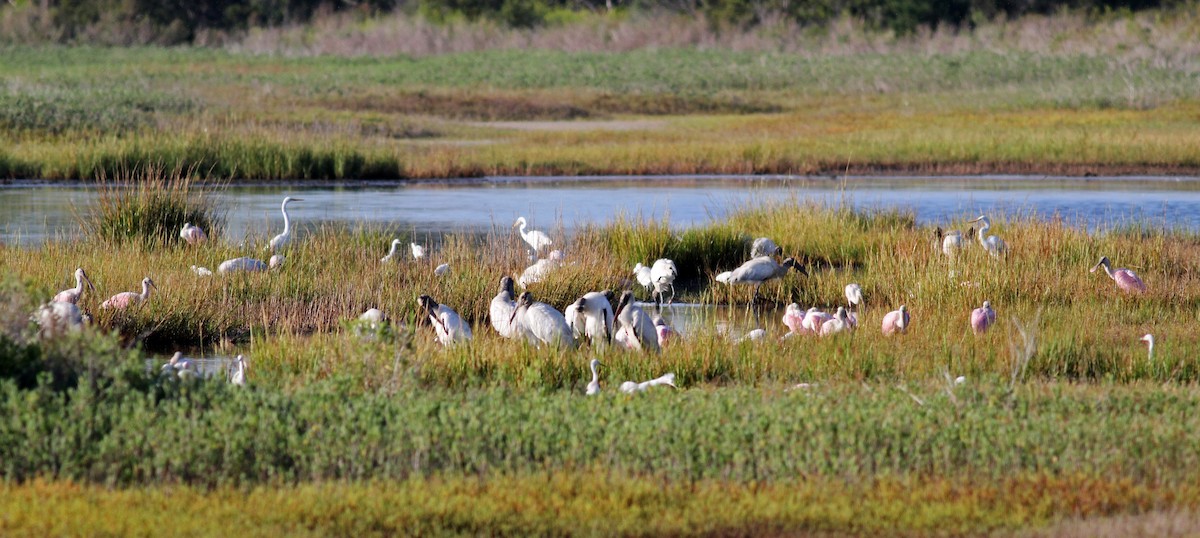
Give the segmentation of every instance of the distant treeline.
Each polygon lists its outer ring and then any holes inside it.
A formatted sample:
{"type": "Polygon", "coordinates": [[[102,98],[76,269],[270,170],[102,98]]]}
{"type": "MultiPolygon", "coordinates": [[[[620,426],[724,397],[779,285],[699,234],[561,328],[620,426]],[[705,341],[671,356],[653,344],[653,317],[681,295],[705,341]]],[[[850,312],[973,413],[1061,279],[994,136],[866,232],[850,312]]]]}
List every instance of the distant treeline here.
{"type": "Polygon", "coordinates": [[[44,27],[50,40],[71,43],[98,41],[112,44],[122,41],[104,33],[123,32],[131,36],[129,41],[175,44],[195,42],[202,36],[229,35],[255,27],[305,23],[326,15],[349,11],[371,16],[401,11],[426,17],[436,21],[489,19],[514,27],[532,27],[569,19],[576,13],[609,11],[678,13],[703,17],[715,26],[732,25],[744,28],[768,20],[789,19],[803,25],[819,25],[843,15],[861,19],[874,28],[906,33],[924,26],[950,25],[963,26],[1003,16],[1011,18],[1029,14],[1047,14],[1066,9],[1103,13],[1174,7],[1189,0],[10,0],[0,3],[0,17],[9,23],[20,18],[44,27]]]}

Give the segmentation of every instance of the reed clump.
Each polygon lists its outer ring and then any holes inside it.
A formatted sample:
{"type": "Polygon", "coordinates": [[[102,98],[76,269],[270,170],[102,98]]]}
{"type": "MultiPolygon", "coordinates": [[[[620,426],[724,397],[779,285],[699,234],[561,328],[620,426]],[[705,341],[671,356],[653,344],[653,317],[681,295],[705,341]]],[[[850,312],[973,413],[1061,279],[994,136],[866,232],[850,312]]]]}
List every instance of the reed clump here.
{"type": "Polygon", "coordinates": [[[77,213],[77,218],[90,239],[111,245],[135,244],[152,249],[181,243],[180,231],[186,223],[200,227],[211,237],[219,237],[224,219],[210,193],[195,183],[191,176],[178,171],[166,174],[161,168],[149,167],[132,169],[109,180],[104,178],[97,186],[97,202],[92,210],[77,213]]]}

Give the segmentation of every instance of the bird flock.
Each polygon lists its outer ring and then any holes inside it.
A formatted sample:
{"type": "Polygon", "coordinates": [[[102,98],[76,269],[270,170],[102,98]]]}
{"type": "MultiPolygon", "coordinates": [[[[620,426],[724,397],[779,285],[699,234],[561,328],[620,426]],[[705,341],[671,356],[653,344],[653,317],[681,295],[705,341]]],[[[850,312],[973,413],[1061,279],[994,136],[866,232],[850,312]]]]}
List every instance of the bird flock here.
{"type": "MultiPolygon", "coordinates": [[[[531,251],[532,264],[516,277],[501,275],[488,310],[491,327],[502,337],[541,347],[576,349],[586,344],[594,349],[612,346],[636,352],[658,353],[678,336],[659,312],[673,303],[679,271],[674,261],[661,257],[647,266],[637,262],[631,272],[651,302],[638,304],[633,289],[589,291],[560,311],[553,306],[536,300],[530,291],[516,292],[515,284],[527,288],[566,263],[563,250],[553,250],[538,258],[555,243],[545,232],[530,229],[526,217],[518,217],[513,227],[531,251]],[[654,305],[651,313],[641,305],[654,305]]],[[[805,309],[796,303],[786,305],[781,321],[788,330],[781,340],[803,335],[826,337],[857,330],[864,303],[864,290],[857,282],[845,285],[846,304],[830,313],[816,307],[805,309]]],[[[748,308],[759,302],[762,284],[785,277],[792,271],[809,277],[807,269],[793,257],[783,257],[783,249],[767,237],[753,240],[749,259],[736,268],[716,274],[713,281],[728,285],[753,285],[754,292],[748,308]]],[[[77,308],[83,293],[97,289],[83,267],[74,271],[75,286],[59,292],[33,315],[44,336],[54,336],[83,326],[89,318],[77,308]]],[[[445,347],[472,340],[472,326],[451,307],[426,294],[417,297],[419,324],[431,326],[435,340],[445,347]]],[[[966,232],[935,230],[935,247],[952,260],[975,239],[986,254],[1000,259],[1009,253],[1006,242],[992,234],[989,217],[980,215],[966,232]]],[[[268,248],[272,255],[267,262],[251,257],[232,258],[219,264],[217,273],[262,272],[283,266],[283,252],[292,242],[292,224],[287,204],[303,200],[286,196],[280,207],[284,222],[283,232],[271,238],[268,248]]],[[[147,303],[157,287],[148,275],[142,280],[140,292],[124,291],[102,302],[101,309],[122,310],[147,303]]],[[[1131,269],[1113,269],[1108,258],[1103,256],[1090,272],[1103,268],[1119,289],[1128,293],[1144,293],[1147,287],[1131,269]]],[[[890,336],[905,335],[911,326],[913,313],[903,304],[881,316],[881,333],[890,336]]],[[[985,334],[996,322],[997,314],[989,300],[968,314],[968,325],[975,334],[985,334]]],[[[426,247],[409,242],[408,256],[401,254],[404,242],[394,238],[380,263],[397,263],[410,255],[413,262],[428,259],[426,247]]],[[[619,392],[634,394],[658,386],[676,387],[674,372],[644,382],[626,381],[619,385],[619,392]]],[[[182,379],[198,376],[193,362],[177,353],[162,368],[163,374],[182,379]]],[[[209,240],[203,229],[188,223],[180,230],[180,239],[188,245],[199,245],[209,240]]],[[[246,359],[240,355],[230,363],[227,378],[240,386],[246,383],[246,359]]],[[[589,395],[600,393],[600,360],[590,360],[591,380],[584,391],[589,395]]],[[[385,313],[372,307],[358,318],[373,325],[389,322],[385,313]]],[[[738,341],[749,342],[765,340],[766,331],[760,328],[747,333],[738,341]]],[[[190,269],[200,277],[212,277],[213,271],[193,264],[190,269]]],[[[449,264],[440,264],[433,271],[438,276],[448,273],[449,264]]],[[[1153,335],[1143,337],[1153,357],[1153,335]]]]}

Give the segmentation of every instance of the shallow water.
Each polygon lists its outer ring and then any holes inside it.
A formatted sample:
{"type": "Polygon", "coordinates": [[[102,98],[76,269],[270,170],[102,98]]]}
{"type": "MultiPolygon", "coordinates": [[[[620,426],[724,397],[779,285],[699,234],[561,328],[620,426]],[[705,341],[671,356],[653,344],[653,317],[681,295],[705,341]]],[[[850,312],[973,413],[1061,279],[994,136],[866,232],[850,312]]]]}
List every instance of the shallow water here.
{"type": "MultiPolygon", "coordinates": [[[[582,225],[607,222],[619,215],[640,215],[682,227],[719,219],[740,206],[793,197],[859,208],[912,210],[920,223],[944,223],[953,226],[979,214],[1057,216],[1072,224],[1096,230],[1140,221],[1151,226],[1200,230],[1200,178],[1047,178],[994,176],[943,178],[914,177],[906,178],[853,177],[836,179],[741,176],[682,176],[629,178],[507,178],[416,183],[290,184],[229,187],[216,195],[226,217],[225,239],[238,243],[248,237],[267,238],[283,229],[279,206],[284,195],[305,199],[288,206],[294,222],[303,230],[319,224],[367,225],[431,236],[453,231],[484,231],[494,226],[506,231],[517,216],[528,216],[531,228],[569,232],[582,225]]],[[[95,190],[89,187],[26,183],[0,186],[0,242],[32,246],[54,237],[73,238],[81,235],[75,215],[86,213],[96,202],[95,190]]]]}

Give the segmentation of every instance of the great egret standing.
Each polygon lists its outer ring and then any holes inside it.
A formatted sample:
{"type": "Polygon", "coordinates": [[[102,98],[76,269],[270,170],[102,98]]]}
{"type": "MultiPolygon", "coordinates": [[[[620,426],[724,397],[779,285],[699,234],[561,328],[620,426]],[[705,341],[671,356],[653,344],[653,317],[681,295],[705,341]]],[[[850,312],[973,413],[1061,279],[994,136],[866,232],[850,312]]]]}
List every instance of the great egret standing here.
{"type": "Polygon", "coordinates": [[[852,308],[852,307],[861,305],[863,299],[861,286],[856,283],[851,283],[846,286],[844,291],[848,302],[848,307],[852,308]]]}
{"type": "Polygon", "coordinates": [[[910,322],[910,315],[905,305],[901,305],[898,310],[892,311],[885,315],[882,322],[882,333],[885,335],[891,335],[898,332],[902,334],[906,333],[908,327],[910,322]]]}
{"type": "Polygon", "coordinates": [[[185,222],[180,232],[180,236],[184,241],[190,245],[194,245],[202,243],[208,239],[204,231],[199,227],[185,222]]]}
{"type": "MultiPolygon", "coordinates": [[[[809,275],[801,264],[797,263],[795,259],[790,257],[785,259],[782,264],[777,262],[769,256],[763,256],[748,261],[729,273],[728,278],[722,281],[732,284],[756,284],[752,303],[759,299],[759,289],[765,281],[785,276],[789,267],[807,276],[809,275]]],[[[721,280],[720,275],[717,280],[721,280]]]]}
{"type": "Polygon", "coordinates": [[[512,278],[508,276],[502,276],[499,281],[499,290],[497,294],[491,301],[489,312],[491,324],[500,335],[506,338],[513,338],[518,334],[516,322],[512,317],[517,307],[515,299],[515,292],[512,278]]]}
{"type": "Polygon", "coordinates": [[[586,387],[586,395],[594,395],[600,392],[598,368],[602,365],[598,359],[592,359],[589,364],[592,376],[591,380],[586,387]]]}
{"type": "Polygon", "coordinates": [[[231,384],[239,386],[244,386],[246,381],[246,363],[243,355],[240,354],[236,356],[229,379],[231,384]]]}
{"type": "Polygon", "coordinates": [[[284,249],[290,243],[291,237],[290,219],[287,210],[287,204],[294,201],[303,201],[303,199],[286,197],[281,204],[281,210],[284,220],[284,231],[270,240],[269,245],[271,252],[284,249]]]}
{"type": "Polygon", "coordinates": [[[548,344],[552,346],[564,345],[572,348],[577,345],[571,329],[562,313],[548,304],[534,301],[531,292],[524,292],[518,297],[516,309],[510,317],[510,325],[520,319],[520,327],[524,332],[527,339],[534,344],[548,344]]]}
{"type": "Polygon", "coordinates": [[[673,300],[674,290],[673,283],[679,273],[672,259],[657,259],[652,266],[650,271],[650,275],[653,286],[656,305],[661,305],[663,296],[670,289],[670,298],[666,301],[669,305],[673,300]]]}
{"type": "Polygon", "coordinates": [[[82,268],[77,268],[74,273],[76,283],[75,287],[61,291],[53,298],[52,302],[59,302],[64,303],[77,304],[84,290],[84,284],[94,292],[95,288],[90,279],[82,268]]]}
{"type": "Polygon", "coordinates": [[[410,243],[410,249],[414,260],[419,260],[424,258],[426,254],[426,249],[421,245],[414,243],[410,243]]]}
{"type": "Polygon", "coordinates": [[[624,393],[629,394],[644,392],[651,387],[662,385],[669,386],[673,388],[678,388],[674,383],[675,373],[668,373],[657,378],[647,381],[639,383],[632,381],[625,381],[620,385],[619,390],[624,393]]]}
{"type": "Polygon", "coordinates": [[[981,334],[987,331],[991,325],[996,321],[996,314],[991,306],[990,301],[984,301],[981,307],[973,310],[970,317],[970,324],[975,334],[981,334]]]}
{"type": "Polygon", "coordinates": [[[396,259],[395,256],[399,247],[403,242],[399,239],[393,239],[392,243],[391,241],[389,252],[380,260],[383,263],[388,263],[396,259]]]}
{"type": "Polygon", "coordinates": [[[978,240],[986,252],[994,257],[998,257],[1006,253],[1007,249],[1006,243],[998,236],[986,234],[991,228],[990,218],[982,215],[970,222],[980,222],[980,228],[978,232],[978,240]]]}
{"type": "Polygon", "coordinates": [[[514,227],[519,227],[519,232],[522,238],[533,250],[535,255],[543,248],[550,246],[552,242],[548,235],[538,230],[532,230],[526,231],[527,223],[525,217],[521,216],[514,222],[514,227]]]}
{"type": "Polygon", "coordinates": [[[449,346],[459,341],[471,340],[472,336],[470,326],[452,309],[444,305],[440,305],[428,295],[423,295],[418,298],[418,304],[424,314],[431,322],[438,340],[443,346],[449,346]]]}
{"type": "Polygon", "coordinates": [[[138,305],[143,303],[151,296],[151,289],[158,289],[153,281],[148,277],[142,279],[142,291],[140,294],[136,292],[121,292],[111,297],[102,303],[101,308],[106,309],[110,308],[117,309],[123,309],[133,305],[138,305]]]}
{"type": "Polygon", "coordinates": [[[1112,269],[1109,259],[1104,255],[1097,264],[1090,269],[1090,272],[1095,272],[1098,268],[1103,267],[1105,271],[1121,290],[1125,292],[1146,292],[1146,287],[1142,280],[1130,269],[1124,268],[1112,269]]]}
{"type": "Polygon", "coordinates": [[[656,352],[660,351],[657,335],[657,331],[650,316],[633,302],[633,291],[625,290],[621,296],[615,313],[619,331],[625,331],[623,338],[626,346],[632,349],[644,349],[656,352]]]}

